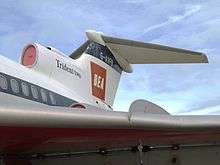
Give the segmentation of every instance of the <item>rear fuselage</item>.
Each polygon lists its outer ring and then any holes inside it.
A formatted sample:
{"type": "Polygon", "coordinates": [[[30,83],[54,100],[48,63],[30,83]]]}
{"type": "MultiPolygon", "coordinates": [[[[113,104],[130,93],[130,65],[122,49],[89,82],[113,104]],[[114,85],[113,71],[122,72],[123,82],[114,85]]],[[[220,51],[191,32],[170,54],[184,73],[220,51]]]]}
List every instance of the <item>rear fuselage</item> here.
{"type": "Polygon", "coordinates": [[[49,47],[45,47],[37,43],[33,43],[26,46],[23,51],[20,64],[12,61],[0,55],[0,92],[18,97],[20,99],[25,103],[32,102],[53,106],[62,106],[66,107],[73,106],[76,104],[89,105],[96,106],[102,109],[110,110],[114,100],[115,94],[116,93],[122,70],[108,49],[96,43],[91,43],[82,55],[76,59],[71,58],[54,48],[49,47]]]}

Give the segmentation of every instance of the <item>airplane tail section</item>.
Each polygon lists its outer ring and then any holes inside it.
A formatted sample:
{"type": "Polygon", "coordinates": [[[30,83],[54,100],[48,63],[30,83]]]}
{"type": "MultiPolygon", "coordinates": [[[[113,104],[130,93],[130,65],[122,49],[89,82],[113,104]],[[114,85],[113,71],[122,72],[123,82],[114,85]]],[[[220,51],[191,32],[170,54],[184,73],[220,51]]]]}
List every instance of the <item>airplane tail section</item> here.
{"type": "Polygon", "coordinates": [[[76,59],[84,53],[83,57],[86,58],[87,64],[86,64],[91,72],[90,79],[91,77],[91,92],[93,96],[103,101],[108,105],[112,106],[120,79],[121,73],[123,71],[130,73],[132,72],[132,64],[153,64],[176,63],[208,63],[208,60],[205,54],[198,52],[165,46],[154,44],[122,39],[106,36],[103,33],[90,30],[89,29],[86,33],[88,40],[80,47],[74,52],[70,56],[71,58],[76,59]]]}

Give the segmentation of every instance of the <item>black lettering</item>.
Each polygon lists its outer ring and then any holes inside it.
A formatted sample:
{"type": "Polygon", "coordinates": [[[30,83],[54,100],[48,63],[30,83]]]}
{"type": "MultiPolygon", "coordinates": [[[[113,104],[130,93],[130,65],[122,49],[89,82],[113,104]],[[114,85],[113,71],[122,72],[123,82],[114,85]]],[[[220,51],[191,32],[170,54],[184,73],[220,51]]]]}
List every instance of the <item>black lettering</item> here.
{"type": "Polygon", "coordinates": [[[66,63],[63,63],[57,59],[56,60],[56,65],[57,67],[62,69],[63,70],[68,72],[80,78],[81,78],[81,77],[80,73],[75,70],[72,68],[68,67],[66,63]]]}

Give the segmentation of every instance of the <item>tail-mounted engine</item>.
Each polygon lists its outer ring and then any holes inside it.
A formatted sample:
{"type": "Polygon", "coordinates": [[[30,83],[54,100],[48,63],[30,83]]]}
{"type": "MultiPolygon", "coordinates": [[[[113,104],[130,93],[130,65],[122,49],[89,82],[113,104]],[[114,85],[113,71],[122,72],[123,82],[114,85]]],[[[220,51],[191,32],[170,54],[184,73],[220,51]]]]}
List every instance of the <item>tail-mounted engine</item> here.
{"type": "Polygon", "coordinates": [[[50,75],[51,69],[51,64],[54,59],[54,57],[55,53],[51,51],[47,48],[38,44],[34,43],[26,46],[23,50],[23,52],[21,58],[21,64],[29,68],[31,68],[42,73],[47,74],[45,75],[50,75]]]}
{"type": "Polygon", "coordinates": [[[69,57],[64,55],[63,53],[56,49],[52,47],[45,47],[39,44],[35,43],[26,46],[23,50],[21,58],[21,64],[31,69],[40,73],[43,73],[44,75],[52,77],[52,78],[57,80],[62,79],[60,76],[73,77],[77,79],[81,79],[81,70],[77,66],[77,62],[69,57]]]}
{"type": "Polygon", "coordinates": [[[36,43],[34,43],[26,46],[23,50],[21,58],[21,64],[36,71],[47,75],[50,76],[51,72],[52,72],[53,66],[52,66],[55,61],[60,59],[62,57],[61,53],[56,51],[54,48],[46,47],[36,43]]]}
{"type": "MultiPolygon", "coordinates": [[[[66,56],[61,52],[54,48],[50,47],[45,47],[39,44],[35,43],[26,46],[23,50],[21,57],[21,64],[26,67],[33,71],[43,75],[59,82],[66,87],[72,91],[77,91],[78,88],[79,90],[81,85],[82,87],[82,82],[83,82],[87,81],[83,79],[83,72],[81,68],[79,66],[79,62],[76,60],[71,59],[70,57],[66,56]]],[[[83,89],[81,91],[85,92],[83,89]]]]}

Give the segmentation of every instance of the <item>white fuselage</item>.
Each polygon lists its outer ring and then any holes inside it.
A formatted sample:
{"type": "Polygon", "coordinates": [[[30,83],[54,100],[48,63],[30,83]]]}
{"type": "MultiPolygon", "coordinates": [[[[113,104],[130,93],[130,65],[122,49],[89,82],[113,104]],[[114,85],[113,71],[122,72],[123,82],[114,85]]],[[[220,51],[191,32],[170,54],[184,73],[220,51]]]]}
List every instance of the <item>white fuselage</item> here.
{"type": "MultiPolygon", "coordinates": [[[[97,106],[103,109],[109,108],[100,102],[98,103],[94,100],[90,94],[89,88],[90,82],[89,77],[83,67],[79,67],[80,60],[76,61],[64,56],[58,56],[54,59],[50,73],[49,74],[51,75],[45,74],[51,69],[47,68],[43,68],[45,72],[41,72],[35,68],[29,68],[13,61],[5,57],[0,55],[0,74],[2,73],[25,81],[37,86],[38,86],[70,99],[83,104],[89,104],[97,106]],[[69,71],[61,66],[57,66],[66,64],[68,67],[73,68],[76,73],[69,71]]],[[[35,102],[34,100],[19,98],[21,102],[27,103],[32,102],[39,104],[39,102],[35,102]]],[[[20,88],[18,92],[22,93],[20,88]]],[[[4,97],[5,93],[0,96],[4,97]]],[[[15,95],[10,97],[16,97],[15,95]]],[[[10,86],[10,83],[7,84],[10,86]]]]}
{"type": "Polygon", "coordinates": [[[111,53],[107,48],[96,43],[92,43],[89,45],[87,50],[75,59],[71,58],[54,48],[46,47],[36,43],[28,44],[24,49],[21,56],[20,64],[12,61],[0,55],[0,92],[13,95],[27,100],[28,101],[33,101],[49,105],[60,106],[72,106],[75,104],[79,104],[95,106],[107,110],[112,110],[111,106],[113,105],[114,100],[121,74],[121,69],[111,53]],[[28,95],[24,92],[28,90],[30,95],[28,95]],[[8,87],[4,89],[6,82],[8,87]],[[52,103],[55,98],[56,103],[52,103]]]}

